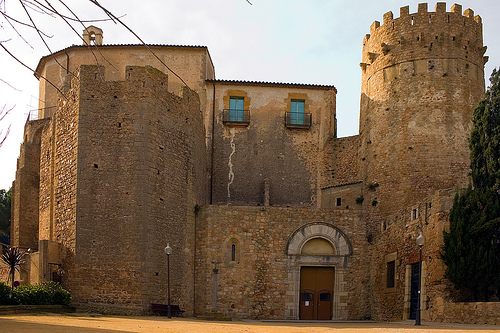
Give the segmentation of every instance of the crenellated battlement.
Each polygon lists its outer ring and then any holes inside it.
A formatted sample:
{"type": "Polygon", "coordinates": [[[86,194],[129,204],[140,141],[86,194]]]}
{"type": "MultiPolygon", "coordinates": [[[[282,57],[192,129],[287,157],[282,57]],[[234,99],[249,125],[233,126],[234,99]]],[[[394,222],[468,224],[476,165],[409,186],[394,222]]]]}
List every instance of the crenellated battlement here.
{"type": "MultiPolygon", "coordinates": [[[[370,27],[370,34],[374,34],[377,30],[387,28],[392,30],[397,24],[399,28],[410,28],[413,26],[423,26],[427,25],[433,27],[437,24],[442,24],[446,23],[451,25],[456,24],[466,26],[469,20],[471,25],[474,21],[477,24],[482,24],[482,18],[478,15],[474,16],[474,11],[469,8],[462,13],[462,5],[458,4],[453,5],[450,12],[446,12],[446,3],[442,2],[436,3],[435,12],[428,12],[428,3],[420,3],[418,6],[418,11],[415,13],[410,13],[409,6],[400,7],[400,17],[395,19],[391,10],[383,15],[383,23],[381,26],[379,21],[374,21],[370,27]]],[[[366,38],[370,38],[369,34],[366,38]]]]}
{"type": "Polygon", "coordinates": [[[482,33],[482,18],[478,15],[474,15],[473,9],[466,9],[462,14],[462,5],[454,4],[449,12],[446,11],[446,3],[440,2],[436,4],[434,12],[429,12],[427,3],[419,3],[417,13],[410,13],[409,6],[400,7],[400,17],[396,18],[391,11],[384,14],[382,26],[378,21],[373,22],[370,28],[370,33],[363,38],[363,57],[361,65],[364,74],[368,74],[386,67],[401,63],[418,59],[462,59],[481,68],[489,58],[484,56],[487,47],[483,46],[482,33]]]}

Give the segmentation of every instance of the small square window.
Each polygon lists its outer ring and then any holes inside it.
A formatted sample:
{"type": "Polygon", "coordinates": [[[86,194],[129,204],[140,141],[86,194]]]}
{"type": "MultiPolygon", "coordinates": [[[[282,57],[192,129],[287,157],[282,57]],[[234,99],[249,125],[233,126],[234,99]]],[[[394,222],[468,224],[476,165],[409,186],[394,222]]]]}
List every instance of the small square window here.
{"type": "Polygon", "coordinates": [[[303,292],[302,295],[302,300],[305,301],[312,301],[313,299],[313,294],[311,293],[303,292]]]}
{"type": "Polygon", "coordinates": [[[340,198],[336,198],[336,206],[341,206],[342,204],[342,199],[340,198]]]}

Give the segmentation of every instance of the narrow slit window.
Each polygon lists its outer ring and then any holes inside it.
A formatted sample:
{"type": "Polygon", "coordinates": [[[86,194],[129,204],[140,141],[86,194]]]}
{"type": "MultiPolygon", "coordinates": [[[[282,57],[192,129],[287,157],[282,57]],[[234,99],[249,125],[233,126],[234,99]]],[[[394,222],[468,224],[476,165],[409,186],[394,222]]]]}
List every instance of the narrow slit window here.
{"type": "Polygon", "coordinates": [[[418,208],[416,208],[412,210],[411,213],[411,220],[413,220],[418,219],[419,215],[418,208]]]}
{"type": "Polygon", "coordinates": [[[387,262],[387,270],[386,275],[387,273],[386,287],[389,288],[394,288],[395,286],[395,261],[389,261],[391,262],[387,262]]]}
{"type": "Polygon", "coordinates": [[[231,249],[231,261],[234,261],[232,262],[236,261],[236,245],[234,244],[232,244],[231,249]]]}

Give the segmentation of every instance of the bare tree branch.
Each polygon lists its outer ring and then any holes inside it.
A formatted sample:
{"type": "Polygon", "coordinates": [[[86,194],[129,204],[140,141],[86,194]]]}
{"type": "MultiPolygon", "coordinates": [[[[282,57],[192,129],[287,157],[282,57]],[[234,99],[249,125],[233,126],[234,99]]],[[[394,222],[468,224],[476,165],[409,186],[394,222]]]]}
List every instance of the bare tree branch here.
{"type": "MultiPolygon", "coordinates": [[[[20,3],[24,10],[25,10],[26,14],[33,25],[34,26],[37,33],[44,44],[50,53],[51,54],[53,53],[51,49],[47,43],[44,37],[33,20],[29,12],[26,8],[23,2],[27,0],[19,0],[20,3]]],[[[65,67],[61,64],[59,62],[55,56],[53,56],[54,61],[60,66],[63,68],[65,67]]]]}
{"type": "Polygon", "coordinates": [[[163,65],[186,86],[189,88],[187,84],[180,76],[167,66],[167,64],[156,55],[152,50],[136,33],[117,17],[97,2],[97,0],[88,0],[93,3],[100,8],[114,21],[118,22],[124,27],[128,30],[141,42],[143,46],[147,48],[159,62],[163,65]]]}
{"type": "Polygon", "coordinates": [[[22,90],[15,87],[10,84],[4,80],[0,78],[0,82],[2,82],[7,85],[12,89],[21,92],[19,91],[23,91],[22,90]]]}
{"type": "MultiPolygon", "coordinates": [[[[2,12],[3,15],[6,20],[19,37],[32,49],[34,49],[32,45],[21,35],[13,24],[12,25],[11,19],[2,12]]],[[[29,25],[19,21],[16,21],[16,23],[24,25],[31,27],[29,25]]]]}
{"type": "MultiPolygon", "coordinates": [[[[10,132],[11,126],[11,124],[10,123],[6,131],[5,135],[3,135],[4,129],[0,130],[0,147],[2,146],[10,132]]],[[[12,111],[14,107],[7,109],[5,105],[0,109],[0,121],[1,121],[12,111]]]]}
{"type": "MultiPolygon", "coordinates": [[[[6,14],[5,12],[1,11],[0,12],[3,17],[10,22],[8,23],[13,27],[14,27],[10,21],[12,21],[18,24],[31,28],[35,29],[36,28],[29,24],[18,20],[6,14]]],[[[49,36],[45,34],[43,34],[47,37],[51,37],[53,36],[49,36]]]]}
{"type": "Polygon", "coordinates": [[[0,43],[0,47],[4,49],[8,54],[23,66],[28,69],[33,73],[35,74],[46,81],[52,86],[66,99],[67,99],[63,92],[54,84],[49,80],[43,76],[39,73],[38,73],[23,62],[20,60],[6,48],[3,44],[4,43],[0,43]]]}

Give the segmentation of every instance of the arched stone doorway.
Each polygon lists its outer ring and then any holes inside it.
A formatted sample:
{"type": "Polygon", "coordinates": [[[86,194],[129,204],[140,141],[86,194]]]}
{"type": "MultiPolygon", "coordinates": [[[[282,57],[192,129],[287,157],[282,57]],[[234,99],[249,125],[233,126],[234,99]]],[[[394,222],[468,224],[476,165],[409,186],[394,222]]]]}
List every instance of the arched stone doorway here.
{"type": "MultiPolygon", "coordinates": [[[[324,297],[321,294],[330,292],[328,285],[333,287],[331,310],[331,319],[336,320],[347,319],[348,315],[346,301],[348,295],[345,286],[344,277],[347,271],[349,258],[352,254],[352,245],[343,231],[331,224],[323,222],[313,222],[300,227],[291,234],[286,245],[285,252],[287,254],[288,276],[287,282],[289,299],[286,303],[285,315],[291,319],[300,319],[301,308],[301,274],[303,279],[309,279],[310,274],[319,274],[317,279],[327,279],[326,283],[315,286],[316,290],[311,290],[311,297],[324,297]]],[[[304,290],[309,289],[307,283],[302,285],[304,290]]],[[[321,304],[316,301],[315,306],[322,308],[321,304]]],[[[318,309],[313,318],[318,319],[318,309]]],[[[304,304],[302,304],[304,315],[304,304]]]]}

